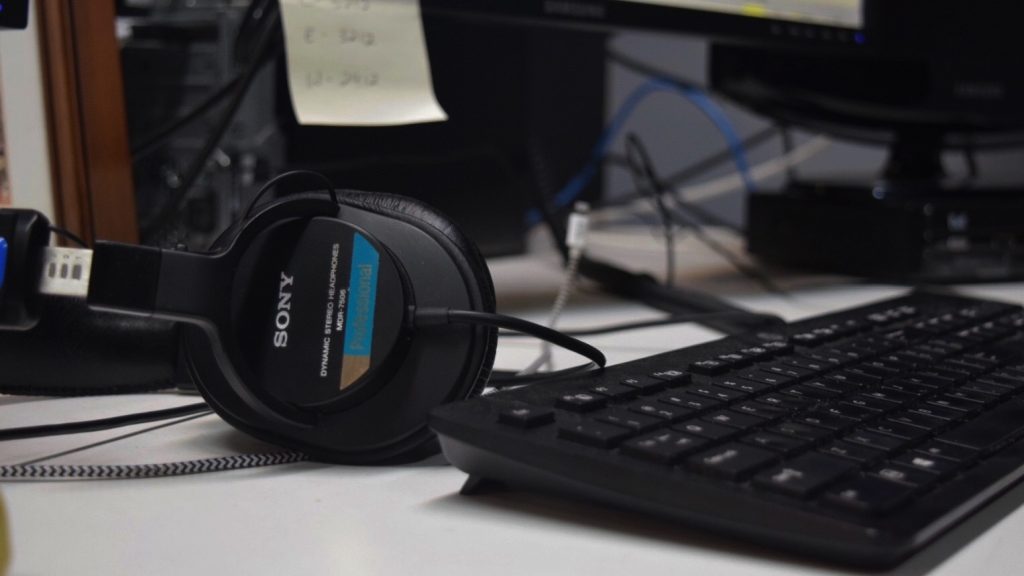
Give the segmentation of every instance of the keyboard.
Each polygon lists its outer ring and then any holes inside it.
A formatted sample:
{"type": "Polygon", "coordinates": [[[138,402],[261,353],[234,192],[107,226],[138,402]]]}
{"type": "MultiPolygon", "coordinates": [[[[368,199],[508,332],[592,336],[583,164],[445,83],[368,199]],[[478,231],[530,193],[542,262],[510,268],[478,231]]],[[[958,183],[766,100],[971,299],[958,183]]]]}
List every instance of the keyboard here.
{"type": "Polygon", "coordinates": [[[915,292],[906,296],[786,325],[769,333],[743,334],[634,361],[586,374],[493,394],[437,408],[430,420],[450,463],[471,475],[467,487],[492,481],[514,488],[555,492],[670,518],[687,526],[849,566],[883,568],[900,563],[1012,487],[1024,474],[1024,311],[1018,306],[937,293],[915,292]]]}

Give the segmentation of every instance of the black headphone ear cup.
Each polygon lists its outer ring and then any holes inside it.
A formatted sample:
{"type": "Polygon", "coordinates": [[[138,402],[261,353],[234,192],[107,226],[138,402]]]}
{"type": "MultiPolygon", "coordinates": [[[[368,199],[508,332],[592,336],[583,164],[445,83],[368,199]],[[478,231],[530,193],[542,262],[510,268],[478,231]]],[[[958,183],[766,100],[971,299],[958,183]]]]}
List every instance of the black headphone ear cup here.
{"type": "MultiPolygon", "coordinates": [[[[346,191],[339,197],[342,204],[389,216],[407,222],[428,233],[444,247],[463,274],[465,280],[476,288],[477,310],[485,312],[494,312],[496,307],[495,289],[489,270],[483,257],[476,245],[445,215],[428,205],[408,197],[390,194],[346,191]]],[[[497,338],[496,330],[486,328],[484,361],[478,377],[471,387],[470,396],[479,394],[488,381],[496,350],[497,338]]]]}
{"type": "MultiPolygon", "coordinates": [[[[440,404],[463,399],[479,392],[488,380],[496,349],[497,329],[483,326],[452,326],[433,332],[403,328],[395,347],[381,349],[379,370],[348,395],[321,406],[302,406],[269,392],[269,386],[282,381],[265,382],[253,372],[252,362],[245,357],[234,316],[220,319],[215,330],[185,325],[183,345],[192,377],[203,396],[227,422],[261,439],[304,451],[318,459],[348,463],[402,461],[438,451],[437,441],[428,425],[429,412],[440,404]]],[[[389,286],[402,294],[400,308],[379,305],[377,310],[401,311],[403,319],[411,307],[466,309],[493,313],[496,299],[488,267],[476,248],[449,219],[428,206],[401,196],[345,191],[334,204],[322,192],[293,195],[269,205],[227,231],[211,248],[232,262],[245,260],[249,250],[265,251],[270,235],[304,219],[311,227],[358,231],[375,244],[383,262],[391,263],[389,286]]],[[[246,280],[231,294],[231,314],[236,314],[254,285],[246,280]]],[[[288,247],[288,241],[272,247],[312,268],[317,260],[298,256],[313,253],[288,247]]],[[[331,241],[321,236],[308,236],[317,251],[331,241]]],[[[316,297],[299,299],[307,309],[317,306],[316,297]]],[[[233,274],[250,269],[242,264],[233,274]]]]}

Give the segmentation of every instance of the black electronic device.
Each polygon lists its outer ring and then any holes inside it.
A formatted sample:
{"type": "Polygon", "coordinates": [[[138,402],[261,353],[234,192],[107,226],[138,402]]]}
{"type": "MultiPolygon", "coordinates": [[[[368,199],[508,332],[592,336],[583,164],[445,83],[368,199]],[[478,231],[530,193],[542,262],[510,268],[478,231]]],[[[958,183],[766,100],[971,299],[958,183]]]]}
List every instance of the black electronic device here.
{"type": "Polygon", "coordinates": [[[1024,221],[1014,217],[1024,200],[1022,184],[992,186],[974,174],[964,178],[948,178],[941,155],[948,150],[960,150],[972,158],[977,150],[1018,143],[1024,128],[1024,111],[1018,105],[1024,95],[1024,81],[1016,72],[1013,43],[1024,8],[1015,3],[979,5],[948,1],[931,3],[926,7],[910,2],[867,2],[863,47],[856,51],[820,53],[769,46],[751,47],[722,43],[713,44],[709,66],[714,90],[766,116],[839,136],[888,145],[890,158],[880,174],[857,181],[823,178],[790,184],[778,191],[758,191],[748,204],[749,251],[767,261],[800,267],[905,281],[953,282],[1006,280],[1024,277],[1024,221]]]}
{"type": "Polygon", "coordinates": [[[757,2],[682,0],[625,0],[511,1],[425,0],[426,9],[498,19],[610,29],[635,28],[697,35],[712,39],[709,66],[712,88],[718,93],[784,124],[890,146],[890,159],[881,174],[857,182],[823,179],[794,183],[779,191],[759,190],[748,206],[749,251],[766,261],[817,270],[835,271],[905,281],[925,280],[939,282],[1004,280],[1024,276],[1024,224],[1010,223],[1007,216],[1024,192],[1020,185],[993,186],[973,177],[962,181],[946,178],[941,153],[951,149],[973,151],[1019,142],[1024,126],[1024,112],[1019,108],[1024,82],[1016,72],[1013,43],[1024,8],[1014,3],[978,5],[952,0],[921,4],[880,0],[757,2]],[[893,222],[908,223],[909,230],[885,230],[875,243],[830,237],[821,243],[820,231],[835,224],[864,233],[893,222]],[[872,247],[882,242],[898,241],[890,258],[877,256],[872,247]],[[860,220],[855,226],[849,220],[854,212],[860,220]],[[837,207],[850,210],[837,218],[837,207]]]}
{"type": "Polygon", "coordinates": [[[431,421],[449,461],[470,475],[463,492],[500,487],[536,489],[665,517],[701,531],[761,543],[774,555],[780,550],[843,564],[877,568],[892,566],[929,545],[1024,478],[1024,315],[1020,306],[921,291],[902,297],[624,363],[589,376],[566,378],[541,386],[505,391],[436,409],[431,421]]]}
{"type": "Polygon", "coordinates": [[[0,4],[0,29],[4,28],[23,29],[27,28],[29,15],[29,0],[3,0],[0,4]]]}
{"type": "Polygon", "coordinates": [[[94,393],[157,388],[168,375],[168,359],[173,358],[178,334],[190,379],[210,406],[229,423],[255,436],[326,461],[357,463],[409,460],[436,451],[436,440],[425,422],[431,408],[478,393],[488,379],[496,342],[496,326],[532,332],[569,346],[603,366],[605,360],[596,349],[536,325],[494,314],[494,293],[487,267],[477,250],[447,218],[425,205],[400,196],[333,191],[296,195],[259,207],[222,236],[208,254],[101,242],[92,251],[45,248],[49,225],[37,212],[9,211],[0,212],[0,235],[17,250],[5,252],[5,286],[17,290],[18,299],[5,292],[0,308],[17,306],[21,312],[0,336],[3,369],[0,390],[10,393],[94,393]],[[153,336],[126,349],[109,350],[85,337],[110,345],[137,336],[140,328],[115,321],[127,315],[145,319],[141,330],[153,336]],[[39,293],[84,296],[86,306],[59,306],[42,301],[39,293]],[[141,349],[157,377],[143,378],[130,355],[141,349]],[[49,365],[38,370],[25,364],[33,359],[49,365]]]}

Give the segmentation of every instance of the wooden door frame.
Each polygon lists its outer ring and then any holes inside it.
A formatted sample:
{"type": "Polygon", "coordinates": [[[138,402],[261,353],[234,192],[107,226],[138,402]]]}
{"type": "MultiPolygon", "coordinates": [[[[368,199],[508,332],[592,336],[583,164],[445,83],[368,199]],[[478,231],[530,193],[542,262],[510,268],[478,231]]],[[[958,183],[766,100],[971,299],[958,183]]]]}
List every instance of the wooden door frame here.
{"type": "Polygon", "coordinates": [[[40,49],[43,63],[51,163],[53,177],[54,217],[57,223],[91,242],[97,239],[137,242],[139,235],[125,107],[121,61],[115,30],[115,0],[34,0],[40,35],[40,49]]]}

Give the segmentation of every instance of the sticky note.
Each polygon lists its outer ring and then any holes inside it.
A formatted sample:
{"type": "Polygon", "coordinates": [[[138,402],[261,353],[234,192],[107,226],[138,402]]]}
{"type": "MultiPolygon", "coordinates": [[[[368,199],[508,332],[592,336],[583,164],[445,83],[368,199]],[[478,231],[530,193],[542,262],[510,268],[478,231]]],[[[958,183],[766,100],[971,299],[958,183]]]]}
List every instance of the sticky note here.
{"type": "Polygon", "coordinates": [[[286,45],[289,89],[298,122],[307,125],[358,126],[387,126],[442,121],[448,119],[434,92],[420,9],[419,0],[281,0],[286,45]]]}

